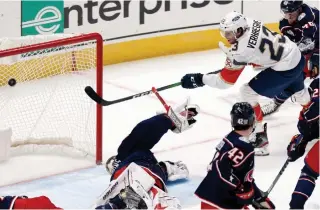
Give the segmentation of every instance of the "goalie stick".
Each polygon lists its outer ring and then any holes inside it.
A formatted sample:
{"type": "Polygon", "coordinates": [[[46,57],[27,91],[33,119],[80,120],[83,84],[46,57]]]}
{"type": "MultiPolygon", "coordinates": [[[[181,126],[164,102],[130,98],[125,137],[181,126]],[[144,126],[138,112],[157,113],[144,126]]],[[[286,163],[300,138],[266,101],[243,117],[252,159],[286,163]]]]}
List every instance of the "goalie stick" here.
{"type": "Polygon", "coordinates": [[[163,105],[167,112],[167,114],[171,120],[172,120],[176,127],[179,131],[180,133],[182,130],[183,122],[181,122],[181,121],[174,111],[173,111],[171,106],[167,105],[163,98],[160,95],[155,87],[152,87],[152,91],[157,97],[163,105]]]}
{"type": "MultiPolygon", "coordinates": [[[[108,106],[114,104],[119,103],[136,98],[148,95],[152,93],[152,90],[145,91],[137,94],[126,97],[111,101],[108,101],[104,99],[100,96],[97,93],[91,86],[86,86],[85,89],[86,94],[94,101],[99,104],[103,106],[108,106]]],[[[176,82],[178,83],[175,83],[158,88],[157,87],[157,91],[161,91],[172,88],[177,87],[181,85],[181,82],[176,82]]],[[[222,71],[220,70],[218,70],[213,72],[207,73],[210,74],[217,74],[222,71]]]]}

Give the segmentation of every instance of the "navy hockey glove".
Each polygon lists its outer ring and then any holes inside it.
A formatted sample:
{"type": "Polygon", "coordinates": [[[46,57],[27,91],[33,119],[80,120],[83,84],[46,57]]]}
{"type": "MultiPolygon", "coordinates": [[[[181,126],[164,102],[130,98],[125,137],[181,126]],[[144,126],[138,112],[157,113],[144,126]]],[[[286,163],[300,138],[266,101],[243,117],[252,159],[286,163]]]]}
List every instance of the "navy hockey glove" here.
{"type": "Polygon", "coordinates": [[[293,162],[299,158],[304,155],[307,143],[307,141],[304,141],[303,136],[304,135],[298,134],[294,136],[293,136],[290,143],[289,144],[287,148],[287,154],[290,162],[293,162]]]}
{"type": "Polygon", "coordinates": [[[186,75],[182,77],[181,82],[181,86],[184,88],[189,89],[193,89],[195,88],[204,86],[205,84],[202,82],[203,74],[199,73],[195,73],[193,74],[186,74],[186,75]]]}
{"type": "Polygon", "coordinates": [[[244,182],[243,185],[242,185],[236,189],[235,193],[237,198],[238,203],[244,205],[248,205],[252,203],[254,196],[254,188],[252,183],[250,182],[244,182]]]}

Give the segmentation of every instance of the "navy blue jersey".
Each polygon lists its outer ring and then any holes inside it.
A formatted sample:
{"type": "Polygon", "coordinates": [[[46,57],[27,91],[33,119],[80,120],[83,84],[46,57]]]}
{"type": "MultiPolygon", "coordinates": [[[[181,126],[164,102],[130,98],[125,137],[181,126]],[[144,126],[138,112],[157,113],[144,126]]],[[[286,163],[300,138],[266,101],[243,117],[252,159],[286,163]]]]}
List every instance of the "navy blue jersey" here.
{"type": "Polygon", "coordinates": [[[17,196],[9,196],[1,197],[0,195],[0,209],[13,209],[13,207],[14,203],[17,198],[17,196]]]}
{"type": "Polygon", "coordinates": [[[236,209],[243,207],[237,203],[236,197],[234,191],[239,185],[247,181],[253,182],[252,174],[254,169],[254,148],[246,139],[235,132],[232,131],[220,142],[216,148],[216,152],[212,161],[210,167],[206,176],[197,189],[195,193],[199,198],[206,202],[209,202],[212,206],[216,206],[222,208],[227,208],[236,209]]]}
{"type": "Polygon", "coordinates": [[[142,121],[136,125],[129,135],[123,140],[118,149],[118,153],[116,157],[117,160],[121,161],[119,165],[114,172],[111,178],[111,180],[118,176],[129,164],[133,162],[142,167],[152,176],[156,179],[156,185],[162,189],[164,189],[164,182],[166,182],[168,178],[167,174],[162,168],[157,160],[151,151],[152,148],[159,142],[162,137],[167,131],[173,127],[173,123],[167,115],[161,114],[142,121]]]}
{"type": "Polygon", "coordinates": [[[314,79],[310,85],[309,86],[309,90],[308,88],[311,98],[311,100],[309,104],[305,107],[304,107],[300,113],[300,115],[297,127],[298,127],[299,131],[306,139],[310,141],[314,139],[319,137],[319,75],[318,78],[314,79]]]}
{"type": "Polygon", "coordinates": [[[283,18],[280,22],[279,24],[279,28],[282,34],[286,35],[291,40],[296,43],[298,43],[304,38],[311,38],[314,42],[315,40],[315,48],[319,50],[319,11],[317,8],[311,7],[306,4],[302,4],[302,12],[295,23],[291,24],[289,24],[288,20],[287,20],[283,18]]]}

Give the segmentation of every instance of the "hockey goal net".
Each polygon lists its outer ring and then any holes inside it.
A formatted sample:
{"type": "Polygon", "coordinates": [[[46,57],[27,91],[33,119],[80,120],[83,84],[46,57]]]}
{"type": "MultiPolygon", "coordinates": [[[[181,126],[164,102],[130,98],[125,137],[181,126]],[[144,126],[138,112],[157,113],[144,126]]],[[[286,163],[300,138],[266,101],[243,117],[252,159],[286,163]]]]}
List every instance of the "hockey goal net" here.
{"type": "Polygon", "coordinates": [[[93,102],[84,92],[84,88],[89,85],[96,88],[99,95],[102,95],[103,61],[102,62],[103,41],[100,34],[96,33],[78,35],[40,35],[15,38],[0,38],[0,129],[12,129],[10,155],[16,155],[28,153],[48,153],[85,156],[94,158],[98,165],[102,160],[102,107],[93,102]]]}

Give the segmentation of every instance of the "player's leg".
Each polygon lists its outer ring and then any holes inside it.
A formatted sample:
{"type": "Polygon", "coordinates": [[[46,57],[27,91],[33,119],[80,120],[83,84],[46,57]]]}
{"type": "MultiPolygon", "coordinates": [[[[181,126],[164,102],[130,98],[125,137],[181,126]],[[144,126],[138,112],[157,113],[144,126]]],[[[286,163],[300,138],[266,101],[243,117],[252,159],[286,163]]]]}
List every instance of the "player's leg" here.
{"type": "MultiPolygon", "coordinates": [[[[270,115],[278,111],[281,105],[295,93],[293,91],[289,89],[285,89],[284,91],[274,97],[273,100],[266,104],[262,106],[263,115],[265,116],[270,115]]],[[[308,62],[311,56],[311,54],[309,54],[304,56],[305,58],[305,63],[303,71],[303,77],[304,79],[307,77],[312,77],[312,71],[309,71],[308,64],[308,62]]]]}
{"type": "Polygon", "coordinates": [[[286,91],[284,91],[277,95],[269,102],[261,107],[262,111],[264,117],[272,114],[278,111],[282,104],[288,99],[292,96],[292,92],[288,91],[284,90],[286,91]]]}
{"type": "Polygon", "coordinates": [[[320,146],[319,139],[316,144],[312,147],[305,158],[305,165],[302,170],[299,179],[297,183],[290,202],[290,208],[293,209],[303,209],[305,203],[311,195],[315,187],[316,181],[319,176],[319,160],[320,156],[319,155],[320,146]]]}
{"type": "Polygon", "coordinates": [[[256,143],[255,148],[256,146],[255,153],[257,155],[269,155],[268,146],[267,129],[266,124],[263,124],[263,116],[261,108],[259,103],[258,102],[259,95],[259,91],[255,91],[258,89],[255,82],[253,85],[249,83],[250,84],[245,84],[241,86],[240,91],[241,96],[241,100],[250,103],[251,105],[254,109],[256,120],[255,136],[256,140],[255,141],[256,143]]]}
{"type": "Polygon", "coordinates": [[[270,68],[267,69],[261,72],[252,79],[251,79],[249,83],[242,86],[241,91],[242,98],[251,104],[254,108],[256,115],[257,122],[256,131],[256,155],[268,155],[269,151],[267,150],[268,146],[268,141],[266,129],[266,125],[262,125],[263,114],[259,104],[257,103],[259,95],[271,98],[284,91],[290,89],[294,93],[298,91],[304,87],[302,70],[304,65],[304,58],[302,57],[298,65],[294,68],[290,70],[286,71],[276,71],[270,68]],[[293,85],[294,81],[297,83],[293,85]]]}
{"type": "Polygon", "coordinates": [[[129,165],[111,181],[108,187],[100,196],[94,204],[94,208],[104,208],[103,206],[109,207],[114,206],[118,208],[135,204],[138,205],[140,200],[148,206],[152,206],[150,196],[146,196],[149,190],[153,187],[155,183],[155,179],[151,176],[141,167],[134,163],[132,163],[129,165]],[[128,193],[128,195],[125,194],[128,193]]]}

